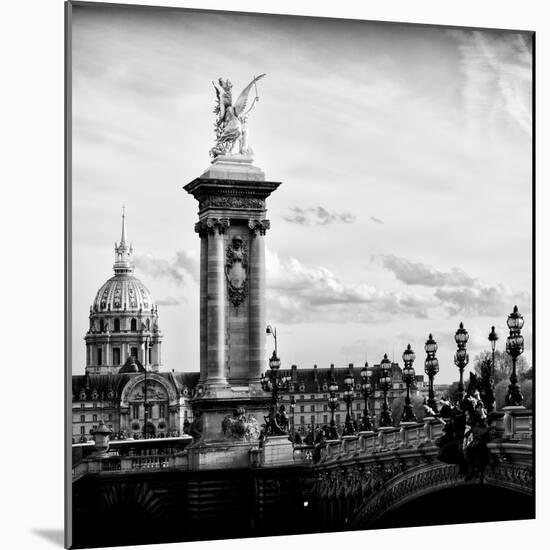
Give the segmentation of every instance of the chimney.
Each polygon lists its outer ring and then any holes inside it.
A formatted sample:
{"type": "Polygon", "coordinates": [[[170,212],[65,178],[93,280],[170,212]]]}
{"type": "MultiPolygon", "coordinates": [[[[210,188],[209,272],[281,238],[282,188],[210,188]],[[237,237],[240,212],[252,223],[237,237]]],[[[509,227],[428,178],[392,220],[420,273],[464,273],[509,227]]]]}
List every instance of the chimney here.
{"type": "Polygon", "coordinates": [[[317,366],[315,363],[313,367],[314,371],[314,382],[317,383],[318,381],[318,375],[317,366]]]}
{"type": "Polygon", "coordinates": [[[297,373],[297,365],[292,365],[291,368],[291,379],[293,384],[296,384],[298,380],[297,373]]]}

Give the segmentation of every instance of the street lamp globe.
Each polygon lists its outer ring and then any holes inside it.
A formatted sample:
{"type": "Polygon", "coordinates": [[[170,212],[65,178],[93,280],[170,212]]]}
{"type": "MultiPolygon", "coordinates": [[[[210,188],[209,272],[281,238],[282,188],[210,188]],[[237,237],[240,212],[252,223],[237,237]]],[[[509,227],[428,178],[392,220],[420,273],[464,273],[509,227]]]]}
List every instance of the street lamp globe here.
{"type": "Polygon", "coordinates": [[[363,368],[361,369],[360,374],[361,378],[365,383],[369,375],[369,371],[368,364],[366,361],[365,364],[363,368]]]}
{"type": "Polygon", "coordinates": [[[513,330],[520,331],[524,325],[524,321],[523,316],[519,312],[517,304],[514,308],[512,313],[508,316],[507,323],[508,329],[513,330]]]}
{"type": "Polygon", "coordinates": [[[462,322],[460,322],[459,327],[455,333],[455,341],[458,347],[464,347],[468,341],[469,337],[469,335],[462,322]]]}
{"type": "Polygon", "coordinates": [[[490,340],[491,347],[493,352],[495,351],[496,343],[499,338],[494,326],[491,326],[491,331],[488,337],[489,342],[490,340]]]}
{"type": "Polygon", "coordinates": [[[438,347],[436,342],[433,338],[432,334],[430,332],[428,340],[426,342],[424,347],[425,351],[428,355],[435,354],[437,351],[438,347]]]}
{"type": "Polygon", "coordinates": [[[411,349],[411,345],[409,344],[408,344],[406,349],[403,353],[402,357],[404,363],[406,367],[410,366],[414,361],[416,358],[414,351],[411,349]]]}
{"type": "Polygon", "coordinates": [[[275,351],[273,351],[273,353],[270,359],[269,360],[269,365],[271,370],[276,371],[280,368],[281,362],[277,355],[275,351]]]}

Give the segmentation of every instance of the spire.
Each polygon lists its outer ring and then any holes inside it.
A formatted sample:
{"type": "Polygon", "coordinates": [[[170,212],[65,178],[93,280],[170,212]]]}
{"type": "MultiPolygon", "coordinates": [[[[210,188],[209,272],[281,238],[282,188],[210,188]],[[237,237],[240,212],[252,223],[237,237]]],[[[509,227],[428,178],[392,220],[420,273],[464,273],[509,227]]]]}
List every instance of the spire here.
{"type": "Polygon", "coordinates": [[[125,214],[125,207],[123,204],[122,209],[122,224],[121,241],[121,245],[126,243],[126,233],[125,214]]]}
{"type": "Polygon", "coordinates": [[[125,205],[122,208],[122,221],[121,240],[119,244],[115,243],[115,256],[114,271],[116,275],[125,274],[132,274],[134,269],[132,258],[133,250],[132,246],[127,244],[125,205]]]}

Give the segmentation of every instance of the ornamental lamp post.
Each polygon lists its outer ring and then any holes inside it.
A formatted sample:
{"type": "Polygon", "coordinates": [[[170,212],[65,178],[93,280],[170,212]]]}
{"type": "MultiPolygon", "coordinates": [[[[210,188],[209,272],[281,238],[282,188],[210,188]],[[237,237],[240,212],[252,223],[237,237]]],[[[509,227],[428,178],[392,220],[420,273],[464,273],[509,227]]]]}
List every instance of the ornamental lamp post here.
{"type": "Polygon", "coordinates": [[[524,324],[523,316],[519,313],[517,305],[515,305],[512,313],[508,316],[507,323],[510,333],[507,338],[506,347],[506,352],[512,357],[512,372],[510,376],[510,383],[508,387],[508,392],[505,399],[506,406],[523,406],[523,397],[518,380],[516,369],[517,358],[524,352],[524,340],[521,334],[521,330],[524,324]]]}
{"type": "Polygon", "coordinates": [[[401,423],[417,422],[417,420],[412,407],[410,397],[410,387],[415,378],[415,372],[412,365],[416,357],[414,352],[409,343],[402,357],[405,366],[402,372],[404,381],[406,385],[406,392],[405,403],[401,418],[401,423]]]}
{"type": "Polygon", "coordinates": [[[267,325],[266,330],[266,334],[271,334],[274,338],[275,351],[274,352],[276,357],[277,353],[277,333],[276,328],[272,327],[271,325],[267,325]]]}
{"type": "Polygon", "coordinates": [[[385,354],[380,364],[381,370],[380,384],[383,394],[383,399],[382,408],[380,416],[379,425],[381,428],[393,426],[393,420],[387,396],[392,384],[391,371],[391,363],[386,354],[385,354]]]}
{"type": "Polygon", "coordinates": [[[292,394],[290,400],[290,406],[291,414],[290,423],[292,439],[294,440],[295,426],[295,417],[294,419],[295,412],[296,400],[294,394],[292,394]]]}
{"type": "Polygon", "coordinates": [[[465,394],[463,375],[464,370],[469,361],[469,356],[466,349],[466,345],[469,338],[469,335],[462,322],[461,322],[455,334],[455,341],[457,345],[457,351],[454,358],[455,365],[459,368],[460,377],[459,379],[458,392],[459,401],[462,402],[465,394]]]}
{"type": "Polygon", "coordinates": [[[428,377],[429,381],[429,387],[427,405],[432,409],[435,414],[437,414],[438,410],[434,392],[434,383],[433,383],[435,375],[439,372],[439,365],[438,360],[435,355],[438,348],[436,341],[433,338],[432,334],[430,332],[428,339],[425,344],[424,348],[427,355],[424,366],[424,370],[428,377]]]}
{"type": "Polygon", "coordinates": [[[372,393],[372,376],[373,372],[366,361],[364,367],[361,369],[360,374],[362,381],[361,389],[364,400],[364,408],[360,431],[373,431],[373,423],[369,411],[368,400],[372,393]]]}
{"type": "Polygon", "coordinates": [[[354,379],[350,371],[344,378],[344,383],[345,389],[343,394],[343,398],[346,404],[346,409],[347,409],[344,429],[343,431],[343,435],[354,435],[355,431],[351,410],[354,396],[354,390],[353,392],[354,383],[354,379]]]}
{"type": "Polygon", "coordinates": [[[328,404],[331,411],[331,417],[329,435],[330,439],[338,439],[338,433],[336,429],[334,417],[334,412],[337,406],[338,400],[336,393],[338,390],[338,386],[334,379],[329,383],[329,393],[328,404]]]}
{"type": "Polygon", "coordinates": [[[495,353],[496,343],[499,338],[494,326],[493,327],[492,325],[490,334],[488,335],[488,339],[491,345],[492,353],[492,372],[491,376],[492,380],[493,385],[496,381],[495,376],[495,353]]]}
{"type": "Polygon", "coordinates": [[[269,370],[266,376],[262,373],[260,381],[262,389],[267,392],[271,392],[271,406],[267,428],[268,435],[283,435],[288,434],[289,426],[288,418],[284,412],[284,407],[281,407],[282,411],[280,413],[277,409],[277,405],[279,400],[279,393],[289,389],[291,376],[285,375],[281,376],[278,372],[281,364],[281,359],[277,356],[274,350],[269,362],[269,370]]]}

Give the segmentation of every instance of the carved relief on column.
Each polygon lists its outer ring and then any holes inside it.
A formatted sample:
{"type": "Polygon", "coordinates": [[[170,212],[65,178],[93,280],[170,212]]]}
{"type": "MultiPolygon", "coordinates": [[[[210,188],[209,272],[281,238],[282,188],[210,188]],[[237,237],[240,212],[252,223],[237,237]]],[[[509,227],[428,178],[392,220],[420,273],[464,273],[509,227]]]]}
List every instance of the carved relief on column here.
{"type": "Polygon", "coordinates": [[[225,272],[227,283],[228,297],[234,307],[238,307],[246,298],[248,294],[248,242],[238,234],[231,239],[230,244],[226,247],[225,272]]]}
{"type": "Polygon", "coordinates": [[[266,230],[270,229],[270,220],[263,220],[249,219],[248,224],[250,231],[252,236],[255,237],[259,234],[265,237],[266,230]]]}

